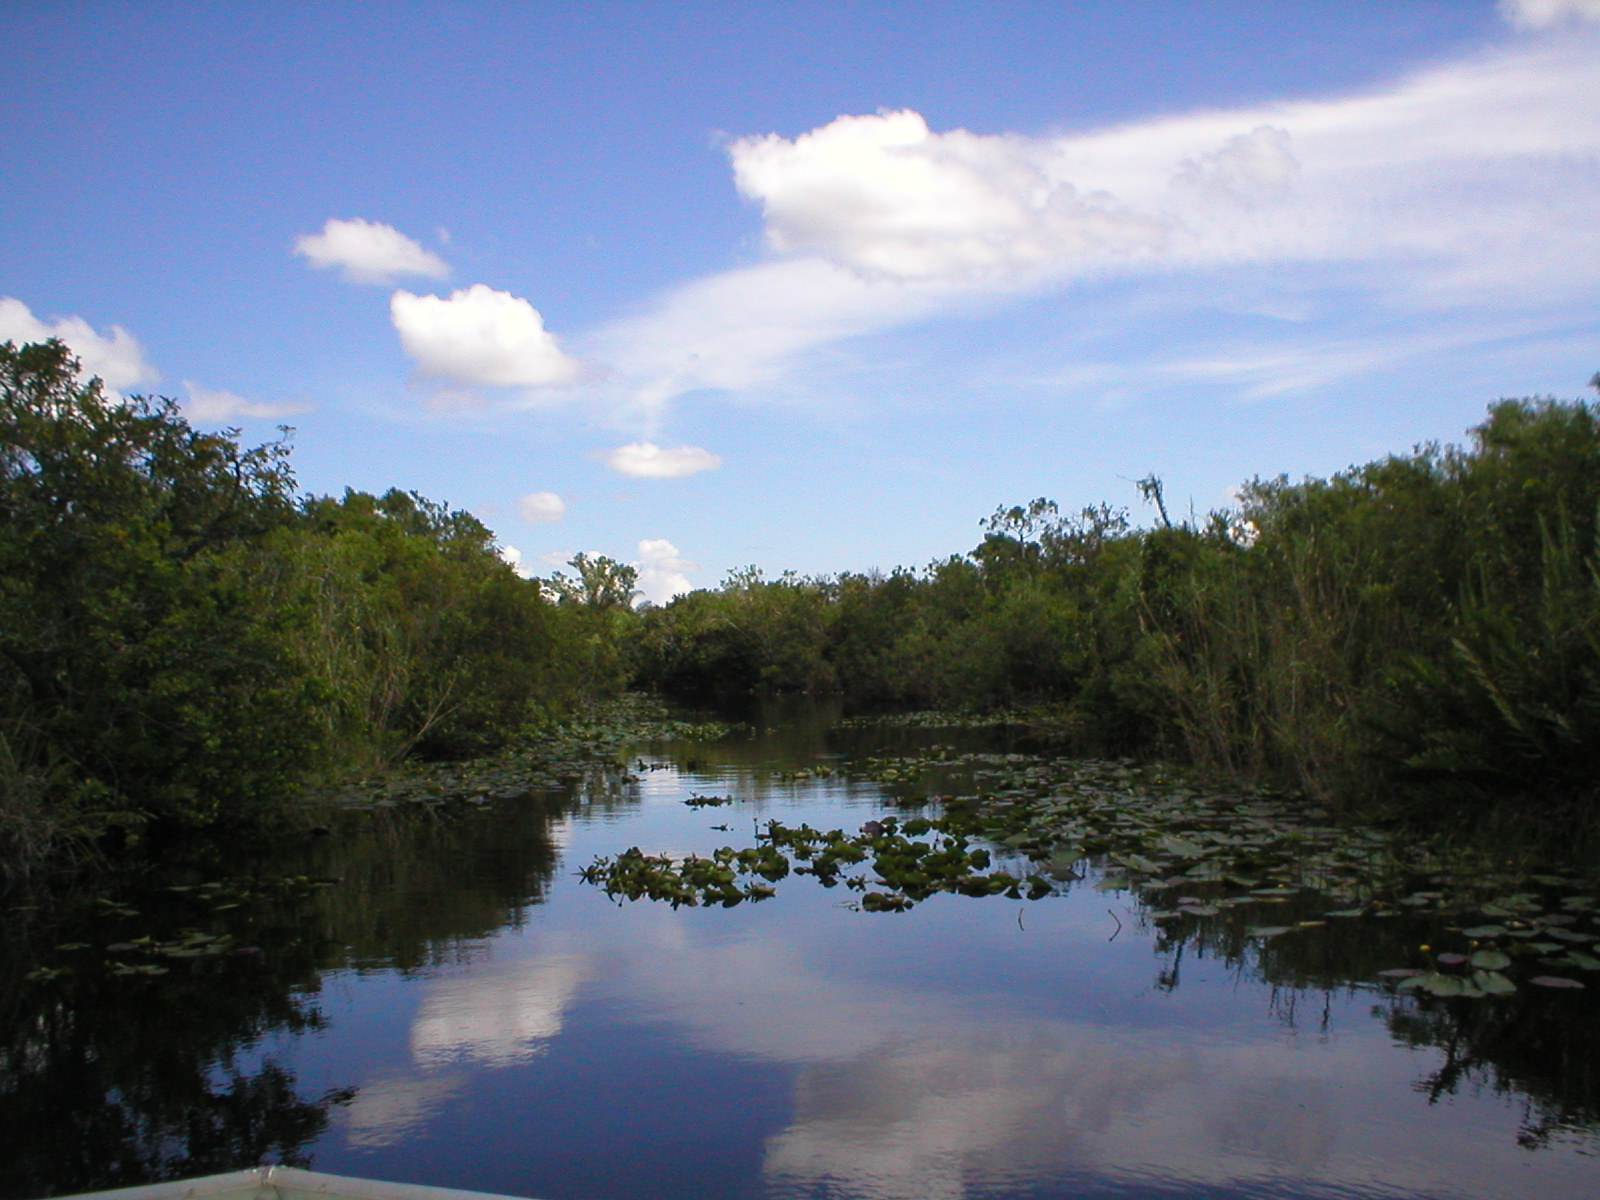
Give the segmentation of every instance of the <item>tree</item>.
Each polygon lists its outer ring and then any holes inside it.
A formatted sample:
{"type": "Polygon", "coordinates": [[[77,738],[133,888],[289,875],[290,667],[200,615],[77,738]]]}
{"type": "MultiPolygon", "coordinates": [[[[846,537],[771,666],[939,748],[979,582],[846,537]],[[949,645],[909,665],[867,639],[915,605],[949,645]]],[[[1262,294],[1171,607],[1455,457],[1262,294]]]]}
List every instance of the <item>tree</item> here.
{"type": "Polygon", "coordinates": [[[313,688],[287,652],[289,615],[261,602],[262,538],[295,517],[285,441],[242,450],[233,432],[203,433],[190,428],[170,399],[108,398],[98,380],[79,382],[79,365],[63,344],[0,345],[0,706],[25,775],[60,780],[59,799],[84,811],[133,810],[182,823],[202,823],[267,802],[304,766],[313,750],[313,688]]]}
{"type": "Polygon", "coordinates": [[[603,555],[591,555],[581,551],[568,563],[577,573],[576,580],[560,573],[553,577],[551,585],[561,602],[580,606],[593,610],[610,610],[630,607],[637,594],[638,569],[603,555]]]}

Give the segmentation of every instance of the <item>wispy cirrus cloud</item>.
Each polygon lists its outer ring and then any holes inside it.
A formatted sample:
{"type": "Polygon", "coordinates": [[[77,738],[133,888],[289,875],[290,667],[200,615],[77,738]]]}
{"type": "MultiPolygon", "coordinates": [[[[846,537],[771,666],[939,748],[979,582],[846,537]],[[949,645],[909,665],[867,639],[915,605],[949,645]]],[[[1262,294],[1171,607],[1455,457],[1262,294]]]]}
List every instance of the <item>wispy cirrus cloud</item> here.
{"type": "Polygon", "coordinates": [[[365,284],[390,284],[400,277],[411,276],[442,279],[449,275],[449,266],[444,260],[392,226],[359,218],[344,219],[330,218],[319,233],[300,236],[295,243],[295,252],[320,269],[339,269],[343,278],[350,282],[365,284]]]}
{"type": "Polygon", "coordinates": [[[1353,95],[1153,118],[1112,128],[1053,136],[934,129],[910,109],[842,117],[797,136],[753,135],[728,144],[734,184],[762,213],[768,261],[688,282],[586,339],[592,356],[613,368],[635,409],[658,420],[673,398],[699,390],[768,391],[834,346],[971,306],[1061,295],[1061,288],[1120,279],[1171,306],[1227,303],[1210,282],[1229,271],[1263,268],[1291,275],[1304,300],[1293,332],[1303,345],[1352,333],[1326,327],[1324,294],[1380,309],[1391,327],[1464,313],[1491,339],[1496,320],[1516,321],[1550,302],[1600,297],[1600,244],[1590,230],[1600,202],[1600,32],[1580,24],[1600,0],[1523,0],[1501,6],[1509,22],[1537,32],[1353,95]]]}
{"type": "Polygon", "coordinates": [[[1515,27],[1527,29],[1541,29],[1572,20],[1600,21],[1600,0],[1500,0],[1498,10],[1515,27]]]}
{"type": "Polygon", "coordinates": [[[205,421],[226,421],[243,418],[258,419],[276,419],[310,411],[311,404],[295,402],[264,402],[252,401],[233,392],[206,388],[188,379],[182,382],[188,397],[181,406],[191,419],[205,421]]]}

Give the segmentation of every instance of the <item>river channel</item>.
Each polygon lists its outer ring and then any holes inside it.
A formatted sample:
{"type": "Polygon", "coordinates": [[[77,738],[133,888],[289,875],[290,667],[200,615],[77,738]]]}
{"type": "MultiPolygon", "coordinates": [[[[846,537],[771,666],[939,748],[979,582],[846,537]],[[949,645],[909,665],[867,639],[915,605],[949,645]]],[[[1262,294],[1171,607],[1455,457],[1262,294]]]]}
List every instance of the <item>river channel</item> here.
{"type": "MultiPolygon", "coordinates": [[[[1306,923],[1294,953],[1217,932],[1231,912],[1154,919],[1155,902],[1095,860],[1061,872],[1042,898],[934,894],[905,911],[864,911],[861,893],[792,874],[759,903],[692,907],[609,896],[578,873],[633,846],[674,857],[755,844],[766,821],[849,830],[906,814],[904,791],[851,770],[852,764],[937,743],[954,751],[1017,751],[1003,730],[840,726],[836,709],[810,704],[765,710],[721,741],[635,745],[621,765],[530,796],[464,805],[368,808],[277,846],[180,854],[100,895],[9,911],[0,981],[0,1196],[39,1197],[284,1161],[326,1172],[556,1200],[1073,1197],[1590,1198],[1600,1193],[1598,972],[1585,987],[1532,987],[1468,1000],[1403,991],[1374,968],[1417,966],[1419,926],[1409,917],[1306,923]]],[[[1593,916],[1580,905],[1566,936],[1581,946],[1593,916]]]]}

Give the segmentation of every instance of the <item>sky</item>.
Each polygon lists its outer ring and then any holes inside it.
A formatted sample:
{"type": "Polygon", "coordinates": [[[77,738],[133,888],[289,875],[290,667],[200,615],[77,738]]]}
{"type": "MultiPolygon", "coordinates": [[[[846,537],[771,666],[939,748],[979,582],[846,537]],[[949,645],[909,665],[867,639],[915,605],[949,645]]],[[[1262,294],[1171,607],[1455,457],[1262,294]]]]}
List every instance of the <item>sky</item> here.
{"type": "Polygon", "coordinates": [[[174,397],[195,426],[236,429],[253,446],[291,425],[296,473],[305,493],[402,488],[477,514],[526,574],[549,575],[581,550],[635,564],[653,603],[753,564],[769,576],[918,567],[973,548],[993,510],[1047,496],[1069,511],[1107,501],[1148,522],[1133,480],[1159,475],[1174,515],[1222,508],[1250,478],[1321,476],[1429,441],[1460,442],[1500,397],[1579,397],[1600,365],[1600,0],[1410,0],[748,3],[13,3],[0,114],[0,341],[61,337],[112,392],[174,397]]]}

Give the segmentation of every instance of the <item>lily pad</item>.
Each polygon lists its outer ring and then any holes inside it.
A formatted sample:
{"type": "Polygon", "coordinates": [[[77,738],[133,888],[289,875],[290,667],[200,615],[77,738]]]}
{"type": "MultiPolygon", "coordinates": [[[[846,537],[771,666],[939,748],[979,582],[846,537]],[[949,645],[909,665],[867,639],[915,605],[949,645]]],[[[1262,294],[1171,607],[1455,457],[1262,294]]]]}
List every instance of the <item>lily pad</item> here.
{"type": "Polygon", "coordinates": [[[1517,990],[1516,985],[1507,977],[1496,970],[1478,970],[1473,973],[1472,979],[1475,985],[1485,994],[1498,995],[1512,994],[1517,990]]]}
{"type": "Polygon", "coordinates": [[[1460,930],[1464,937],[1475,940],[1486,940],[1502,937],[1507,934],[1507,929],[1500,925],[1481,925],[1460,930]]]}
{"type": "Polygon", "coordinates": [[[1541,975],[1530,978],[1527,982],[1531,985],[1554,989],[1581,989],[1586,986],[1578,980],[1559,976],[1541,975]]]}
{"type": "MultiPolygon", "coordinates": [[[[1425,991],[1433,995],[1443,997],[1464,995],[1468,989],[1467,981],[1460,976],[1448,975],[1434,971],[1429,971],[1404,980],[1399,985],[1400,989],[1425,991]]],[[[1477,994],[1481,994],[1477,989],[1473,989],[1477,994]]]]}
{"type": "Polygon", "coordinates": [[[1511,957],[1504,952],[1497,949],[1483,949],[1475,952],[1470,956],[1470,963],[1476,969],[1486,971],[1499,971],[1511,965],[1511,957]]]}

